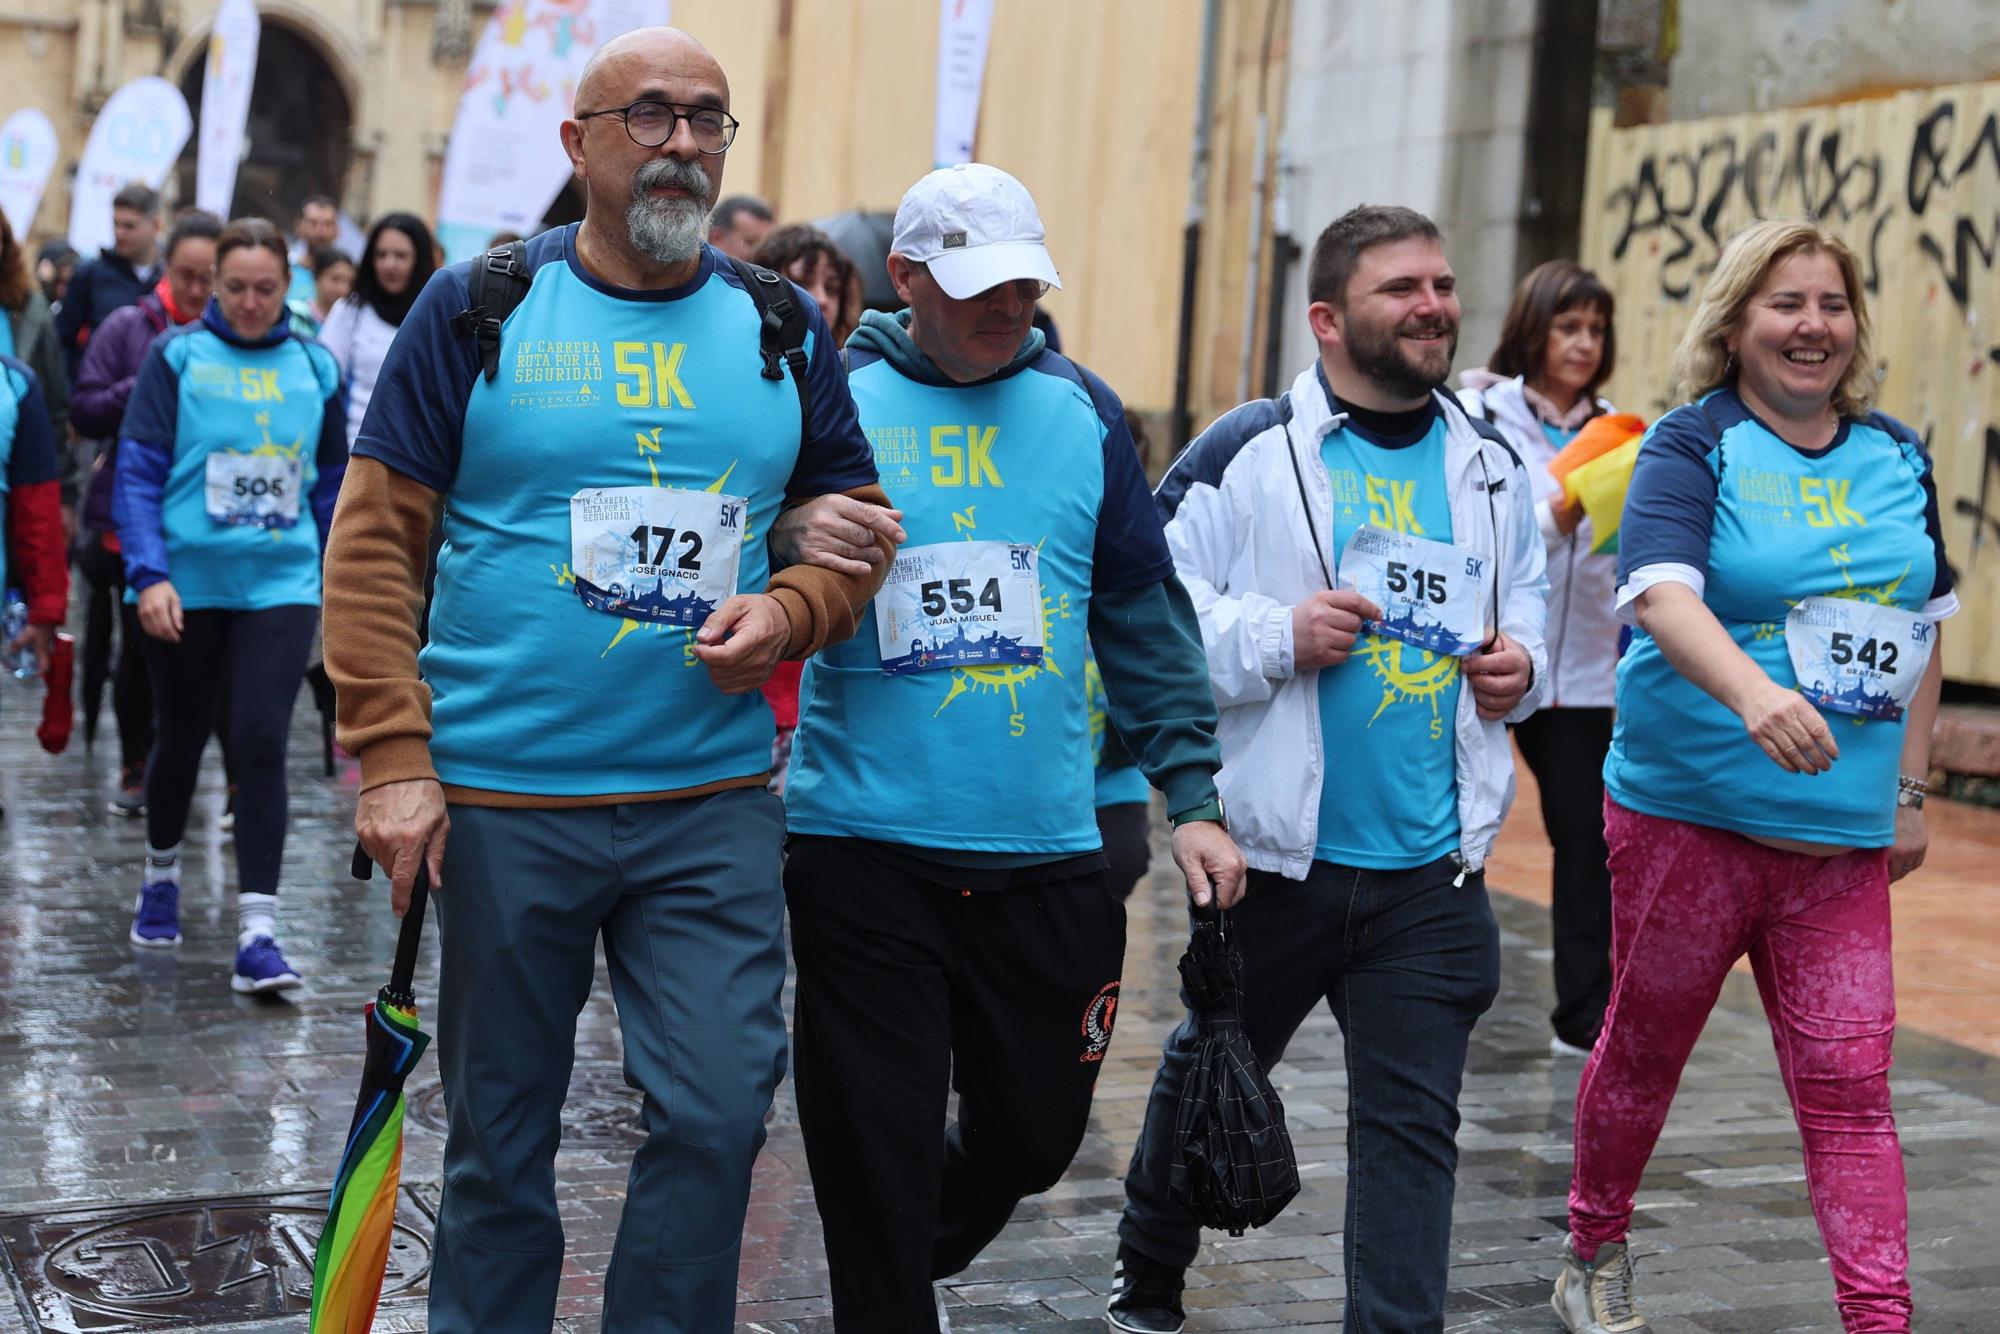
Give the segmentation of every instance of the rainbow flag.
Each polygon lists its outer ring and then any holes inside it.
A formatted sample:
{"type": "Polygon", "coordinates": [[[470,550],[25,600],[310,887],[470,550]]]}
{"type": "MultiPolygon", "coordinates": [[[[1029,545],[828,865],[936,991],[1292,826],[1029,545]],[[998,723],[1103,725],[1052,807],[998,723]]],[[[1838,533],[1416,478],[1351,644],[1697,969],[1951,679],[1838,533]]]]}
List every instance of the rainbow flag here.
{"type": "Polygon", "coordinates": [[[1605,414],[1588,422],[1550,464],[1550,473],[1561,482],[1567,501],[1582,506],[1594,532],[1591,554],[1616,553],[1623,510],[1646,423],[1633,414],[1605,414]]]}

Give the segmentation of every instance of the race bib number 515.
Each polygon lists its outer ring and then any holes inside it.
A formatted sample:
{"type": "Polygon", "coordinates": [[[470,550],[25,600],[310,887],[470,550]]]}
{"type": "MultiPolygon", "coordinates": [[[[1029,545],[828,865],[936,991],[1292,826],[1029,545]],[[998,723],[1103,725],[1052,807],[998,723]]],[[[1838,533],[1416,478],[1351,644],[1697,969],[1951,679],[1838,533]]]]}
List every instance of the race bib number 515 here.
{"type": "Polygon", "coordinates": [[[889,675],[975,665],[1040,664],[1044,650],[1037,554],[1034,546],[996,541],[938,543],[906,549],[899,554],[875,603],[882,670],[889,675]]]}
{"type": "Polygon", "coordinates": [[[583,489],[571,497],[572,570],[578,595],[592,610],[651,623],[698,627],[721,603],[736,592],[747,501],[742,498],[666,487],[635,486],[583,489]]]}
{"type": "Polygon", "coordinates": [[[1365,629],[1449,656],[1462,657],[1476,653],[1485,639],[1485,593],[1490,575],[1487,558],[1447,544],[1369,524],[1355,530],[1339,560],[1340,581],[1382,607],[1383,619],[1363,621],[1365,629]]]}
{"type": "Polygon", "coordinates": [[[1887,721],[1900,720],[1920,684],[1936,641],[1936,625],[1913,612],[1850,599],[1815,596],[1804,599],[1786,615],[1786,638],[1799,689],[1821,710],[1887,721]]]}

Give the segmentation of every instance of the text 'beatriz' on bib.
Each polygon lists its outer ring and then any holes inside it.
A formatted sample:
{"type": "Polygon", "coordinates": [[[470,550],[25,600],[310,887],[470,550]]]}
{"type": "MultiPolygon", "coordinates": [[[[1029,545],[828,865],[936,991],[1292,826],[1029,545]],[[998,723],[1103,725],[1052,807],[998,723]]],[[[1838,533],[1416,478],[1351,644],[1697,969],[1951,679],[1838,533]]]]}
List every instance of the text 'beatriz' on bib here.
{"type": "Polygon", "coordinates": [[[1936,640],[1936,626],[1918,614],[1893,607],[1847,598],[1812,596],[1801,601],[1786,616],[1787,647],[1800,689],[1816,707],[1831,712],[1892,721],[1901,719],[1920,684],[1936,640]]]}
{"type": "Polygon", "coordinates": [[[745,498],[655,485],[582,489],[571,496],[571,561],[577,595],[593,610],[646,622],[697,627],[736,591],[747,505],[745,498]]]}
{"type": "Polygon", "coordinates": [[[290,528],[296,525],[301,502],[302,459],[294,453],[246,453],[218,450],[209,454],[205,462],[204,499],[207,515],[214,524],[263,528],[290,528]]]}
{"type": "Polygon", "coordinates": [[[979,665],[1040,665],[1044,651],[1039,573],[1035,546],[1001,541],[963,541],[909,547],[899,554],[875,602],[881,668],[888,675],[979,665]]]}
{"type": "Polygon", "coordinates": [[[1475,654],[1485,640],[1486,591],[1491,574],[1488,559],[1456,546],[1368,524],[1356,529],[1339,559],[1340,581],[1377,604],[1384,611],[1382,620],[1364,620],[1366,630],[1457,658],[1475,654]]]}

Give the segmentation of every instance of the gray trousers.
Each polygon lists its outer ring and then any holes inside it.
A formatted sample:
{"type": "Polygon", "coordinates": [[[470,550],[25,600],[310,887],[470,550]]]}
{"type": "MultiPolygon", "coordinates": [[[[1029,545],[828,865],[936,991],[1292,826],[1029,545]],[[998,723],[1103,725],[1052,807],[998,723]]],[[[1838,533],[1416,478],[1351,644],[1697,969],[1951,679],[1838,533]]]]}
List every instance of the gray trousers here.
{"type": "Polygon", "coordinates": [[[453,806],[439,909],[442,964],[436,1048],[448,1102],[449,1128],[429,1306],[429,1328],[437,1334],[544,1333],[552,1327],[565,1247],[554,1182],[561,1112],[573,1064],[576,1019],[591,990],[596,940],[603,940],[624,1041],[626,1081],[644,1093],[645,1144],[635,1154],[624,1211],[604,1286],[602,1325],[606,1331],[706,1334],[733,1327],[739,1250],[754,1161],[765,1139],[764,1120],[785,1067],[783,901],[780,885],[781,803],[762,789],[736,789],[694,799],[557,810],[453,806]]]}

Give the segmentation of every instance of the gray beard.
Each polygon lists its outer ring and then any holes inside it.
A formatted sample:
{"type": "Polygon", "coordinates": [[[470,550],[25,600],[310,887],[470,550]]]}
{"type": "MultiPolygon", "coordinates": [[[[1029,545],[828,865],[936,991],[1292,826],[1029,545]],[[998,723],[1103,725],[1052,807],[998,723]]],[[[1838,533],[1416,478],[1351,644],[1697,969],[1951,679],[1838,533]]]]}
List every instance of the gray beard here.
{"type": "Polygon", "coordinates": [[[632,202],[625,213],[629,237],[634,249],[661,264],[680,264],[696,258],[709,229],[710,209],[704,203],[654,198],[647,192],[655,185],[675,185],[699,190],[705,201],[713,187],[706,173],[697,164],[667,158],[647,165],[634,177],[632,202]]]}

